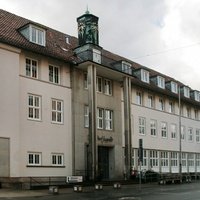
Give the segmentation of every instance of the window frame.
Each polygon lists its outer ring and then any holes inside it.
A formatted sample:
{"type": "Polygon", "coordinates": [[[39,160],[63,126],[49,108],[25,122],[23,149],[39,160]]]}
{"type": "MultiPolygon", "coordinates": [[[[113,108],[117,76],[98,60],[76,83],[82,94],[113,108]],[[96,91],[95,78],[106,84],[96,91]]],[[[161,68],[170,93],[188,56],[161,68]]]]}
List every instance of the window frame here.
{"type": "Polygon", "coordinates": [[[104,116],[105,114],[104,118],[105,130],[112,131],[113,129],[113,111],[109,109],[105,109],[104,112],[104,116]]]}
{"type": "Polygon", "coordinates": [[[157,135],[157,120],[151,119],[150,120],[150,135],[154,137],[158,136],[157,135]],[[152,124],[152,122],[153,122],[153,123],[152,124]],[[153,134],[152,135],[152,133],[153,133],[153,134]]]}
{"type": "Polygon", "coordinates": [[[172,92],[176,94],[178,93],[178,84],[176,82],[172,81],[171,82],[171,92],[172,92]]]}
{"type": "Polygon", "coordinates": [[[161,122],[161,138],[167,138],[168,134],[167,133],[167,122],[161,122]]]}
{"type": "Polygon", "coordinates": [[[41,96],[33,94],[28,94],[28,119],[31,120],[41,121],[41,104],[42,106],[41,100],[41,96]],[[34,105],[30,105],[31,100],[30,97],[32,97],[32,104],[34,105]],[[30,116],[31,112],[30,110],[32,110],[32,117],[30,116]],[[38,117],[35,116],[38,115],[38,117]],[[35,104],[37,103],[38,105],[35,104]],[[37,97],[37,101],[36,99],[37,97]]]}
{"type": "Polygon", "coordinates": [[[157,76],[157,84],[159,88],[165,89],[165,78],[161,76],[157,76]]]}
{"type": "Polygon", "coordinates": [[[188,127],[188,140],[189,142],[193,142],[193,128],[192,127],[188,127]]]}
{"type": "Polygon", "coordinates": [[[112,89],[113,86],[112,81],[110,79],[104,78],[104,94],[110,96],[114,95],[113,94],[113,87],[112,89]]]}
{"type": "Polygon", "coordinates": [[[26,73],[25,73],[27,77],[34,78],[34,79],[38,79],[38,61],[34,59],[26,57],[25,62],[26,70],[25,68],[26,73]],[[29,66],[30,68],[30,74],[27,73],[28,62],[27,64],[28,59],[30,62],[29,66]],[[37,63],[36,64],[36,66],[33,65],[33,62],[37,63]],[[34,74],[33,70],[34,72],[34,68],[35,66],[35,71],[36,71],[34,74]],[[35,77],[34,75],[35,73],[35,77]]]}
{"type": "Polygon", "coordinates": [[[89,128],[89,107],[90,106],[86,105],[84,107],[84,126],[85,128],[89,128]]]}
{"type": "Polygon", "coordinates": [[[183,88],[184,93],[183,91],[184,95],[184,97],[189,98],[190,98],[190,88],[185,86],[183,88]]]}
{"type": "Polygon", "coordinates": [[[52,98],[51,101],[51,122],[54,123],[58,124],[62,124],[64,123],[63,120],[64,116],[63,118],[64,108],[64,104],[63,100],[60,100],[52,98]],[[55,110],[53,107],[53,102],[55,102],[56,106],[55,110]],[[54,121],[53,118],[53,114],[54,112],[56,117],[54,121]],[[58,103],[60,103],[60,110],[58,110],[59,106],[58,107],[58,103]],[[60,121],[57,119],[59,119],[58,115],[60,115],[60,121]]]}
{"type": "Polygon", "coordinates": [[[177,125],[175,124],[170,124],[171,138],[173,139],[177,139],[177,125]]]}
{"type": "Polygon", "coordinates": [[[64,166],[64,154],[62,153],[51,153],[51,165],[54,166],[64,166]]]}
{"type": "Polygon", "coordinates": [[[142,97],[142,92],[138,91],[136,91],[136,104],[138,105],[142,105],[143,103],[143,97],[142,99],[143,95],[142,97]]]}
{"type": "Polygon", "coordinates": [[[96,91],[100,93],[103,93],[103,78],[98,76],[96,78],[96,91]],[[100,79],[100,83],[99,85],[99,81],[100,79]]]}
{"type": "Polygon", "coordinates": [[[165,103],[163,99],[164,98],[159,98],[158,104],[159,102],[159,108],[157,108],[161,111],[165,111],[165,103]]]}
{"type": "Polygon", "coordinates": [[[42,153],[36,152],[28,152],[27,157],[28,155],[28,161],[27,165],[30,166],[41,166],[42,162],[41,164],[42,160],[42,153]],[[30,162],[31,159],[30,158],[31,154],[33,157],[32,158],[32,162],[30,162]],[[38,158],[36,158],[37,155],[38,158]],[[35,161],[39,160],[38,161],[38,162],[35,161]]]}
{"type": "Polygon", "coordinates": [[[149,76],[149,71],[142,69],[141,70],[141,80],[146,83],[149,83],[149,79],[150,81],[149,76]]]}
{"type": "Polygon", "coordinates": [[[98,106],[97,111],[97,129],[99,129],[103,130],[104,126],[104,109],[103,108],[99,108],[98,106]],[[102,116],[100,116],[100,111],[102,114],[102,116]]]}
{"type": "Polygon", "coordinates": [[[46,37],[46,31],[43,29],[33,25],[30,25],[30,41],[33,43],[43,46],[45,46],[45,42],[46,38],[45,35],[46,37]],[[39,33],[41,36],[41,42],[39,38],[39,36],[40,38],[39,33]],[[35,29],[35,35],[34,37],[33,33],[35,29]],[[35,36],[35,40],[33,39],[35,36]]]}
{"type": "Polygon", "coordinates": [[[146,118],[142,117],[139,117],[138,120],[138,125],[139,135],[146,135],[146,118]]]}
{"type": "Polygon", "coordinates": [[[200,129],[197,128],[196,131],[196,142],[199,143],[200,143],[200,129]]]}
{"type": "Polygon", "coordinates": [[[49,82],[53,83],[54,84],[60,84],[60,67],[55,65],[49,64],[49,82]],[[53,70],[52,69],[52,73],[50,68],[51,66],[53,70]]]}

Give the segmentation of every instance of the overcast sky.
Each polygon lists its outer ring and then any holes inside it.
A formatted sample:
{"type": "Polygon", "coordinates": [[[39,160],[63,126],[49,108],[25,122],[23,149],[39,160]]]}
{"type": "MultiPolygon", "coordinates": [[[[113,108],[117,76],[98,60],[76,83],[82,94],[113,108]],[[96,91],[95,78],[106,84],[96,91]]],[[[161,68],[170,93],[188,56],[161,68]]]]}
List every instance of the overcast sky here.
{"type": "Polygon", "coordinates": [[[88,4],[89,12],[99,17],[99,31],[100,39],[99,44],[105,49],[125,57],[176,79],[189,86],[193,89],[200,90],[200,0],[0,0],[0,7],[5,10],[37,22],[73,36],[77,36],[77,27],[76,18],[85,13],[88,4]]]}

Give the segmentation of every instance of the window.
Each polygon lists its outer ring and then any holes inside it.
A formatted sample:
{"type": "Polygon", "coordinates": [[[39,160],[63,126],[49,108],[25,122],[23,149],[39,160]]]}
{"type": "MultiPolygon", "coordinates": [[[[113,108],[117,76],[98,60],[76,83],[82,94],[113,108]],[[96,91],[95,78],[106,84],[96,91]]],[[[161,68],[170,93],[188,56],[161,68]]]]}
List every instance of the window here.
{"type": "Polygon", "coordinates": [[[194,154],[192,153],[188,153],[188,166],[193,167],[194,165],[194,154]]]}
{"type": "Polygon", "coordinates": [[[157,76],[157,83],[158,87],[163,88],[164,90],[165,86],[165,78],[161,77],[162,76],[157,76]]]}
{"type": "Polygon", "coordinates": [[[199,144],[200,140],[200,129],[196,129],[196,142],[198,142],[199,144]]]}
{"type": "Polygon", "coordinates": [[[85,128],[89,127],[89,106],[84,106],[84,127],[87,127],[85,128]]]}
{"type": "Polygon", "coordinates": [[[141,69],[141,80],[144,82],[149,83],[149,72],[143,69],[141,69]]]}
{"type": "Polygon", "coordinates": [[[196,154],[196,166],[199,167],[200,167],[200,154],[196,154]]]}
{"type": "Polygon", "coordinates": [[[193,129],[192,128],[188,128],[188,141],[193,141],[193,129]]]}
{"type": "Polygon", "coordinates": [[[34,60],[26,58],[26,76],[34,78],[38,78],[38,65],[36,60],[34,60]]]}
{"type": "Polygon", "coordinates": [[[49,66],[49,81],[56,84],[59,84],[60,80],[60,72],[59,67],[54,66],[50,65],[49,66]]]}
{"type": "Polygon", "coordinates": [[[28,153],[28,165],[41,165],[41,153],[28,153]]]}
{"type": "Polygon", "coordinates": [[[29,94],[28,97],[28,117],[29,119],[40,120],[41,118],[41,97],[36,95],[33,95],[29,94]]]}
{"type": "Polygon", "coordinates": [[[184,92],[184,96],[188,98],[190,97],[190,89],[189,88],[184,86],[183,88],[184,92]]]}
{"type": "Polygon", "coordinates": [[[195,120],[199,120],[199,114],[198,110],[194,110],[195,120]]]}
{"type": "Polygon", "coordinates": [[[174,167],[178,166],[178,153],[176,152],[171,152],[171,166],[174,167]]]}
{"type": "Polygon", "coordinates": [[[157,167],[158,165],[158,152],[154,150],[150,150],[150,167],[157,167]]]}
{"type": "Polygon", "coordinates": [[[122,72],[129,74],[133,75],[132,74],[132,65],[130,63],[123,61],[122,62],[122,72]]]}
{"type": "Polygon", "coordinates": [[[169,113],[174,113],[174,104],[171,100],[169,103],[169,113]]]}
{"type": "Polygon", "coordinates": [[[188,106],[186,109],[186,117],[191,118],[191,110],[188,106]]]}
{"type": "Polygon", "coordinates": [[[113,130],[113,111],[111,110],[105,109],[105,110],[101,108],[97,108],[97,127],[98,129],[113,130]]]}
{"type": "Polygon", "coordinates": [[[157,121],[155,120],[150,120],[150,133],[152,136],[156,136],[157,132],[156,130],[157,128],[157,121]]]}
{"type": "Polygon", "coordinates": [[[167,138],[167,123],[165,122],[161,122],[161,137],[163,138],[167,138]]]}
{"type": "Polygon", "coordinates": [[[176,139],[177,136],[176,131],[177,133],[176,129],[177,130],[176,124],[172,124],[170,125],[171,129],[171,137],[172,139],[176,139]]]}
{"type": "Polygon", "coordinates": [[[178,92],[178,88],[177,83],[176,83],[172,81],[171,84],[171,92],[176,93],[177,95],[178,92]]]}
{"type": "Polygon", "coordinates": [[[51,159],[52,165],[57,166],[63,166],[64,162],[63,161],[63,156],[64,158],[63,154],[54,154],[54,152],[51,156],[51,159]]]}
{"type": "Polygon", "coordinates": [[[112,95],[112,84],[111,80],[105,79],[104,80],[104,93],[107,95],[112,95]]]}
{"type": "Polygon", "coordinates": [[[113,111],[109,110],[105,110],[105,130],[112,130],[113,128],[113,111]]]}
{"type": "Polygon", "coordinates": [[[143,150],[143,159],[142,166],[147,166],[147,150],[143,150]]]}
{"type": "Polygon", "coordinates": [[[52,99],[52,122],[61,123],[63,123],[63,101],[58,100],[54,99],[52,99]]]}
{"type": "Polygon", "coordinates": [[[141,105],[142,105],[142,93],[140,92],[136,92],[136,104],[141,105]]]}
{"type": "Polygon", "coordinates": [[[104,125],[103,123],[104,119],[103,121],[104,114],[104,110],[101,108],[97,108],[97,128],[99,129],[103,129],[103,125],[104,125]]]}
{"type": "Polygon", "coordinates": [[[87,73],[84,73],[84,89],[88,89],[88,78],[87,73]]]}
{"type": "Polygon", "coordinates": [[[93,61],[97,63],[101,64],[101,51],[97,50],[98,49],[93,49],[93,61]]]}
{"type": "Polygon", "coordinates": [[[168,157],[168,152],[165,151],[161,151],[161,166],[164,167],[168,167],[169,158],[168,157]]]}
{"type": "Polygon", "coordinates": [[[31,42],[44,46],[45,46],[45,37],[46,33],[44,29],[38,27],[31,24],[27,26],[20,31],[26,39],[27,39],[31,42]]]}
{"type": "Polygon", "coordinates": [[[187,160],[186,153],[182,153],[182,157],[181,155],[182,161],[182,166],[185,167],[187,166],[187,160]]]}
{"type": "Polygon", "coordinates": [[[158,109],[162,111],[164,111],[165,108],[163,99],[161,98],[159,98],[159,108],[158,109]]]}
{"type": "Polygon", "coordinates": [[[103,93],[101,92],[103,91],[102,84],[102,78],[101,77],[97,77],[96,80],[96,88],[97,92],[103,93]]]}
{"type": "Polygon", "coordinates": [[[181,139],[184,140],[185,140],[185,126],[181,126],[181,139]]]}
{"type": "Polygon", "coordinates": [[[198,91],[194,91],[194,97],[195,101],[200,101],[200,92],[198,91]]]}
{"type": "Polygon", "coordinates": [[[154,97],[152,95],[148,95],[148,107],[150,108],[154,108],[154,97]]]}
{"type": "Polygon", "coordinates": [[[139,134],[145,135],[145,118],[141,117],[139,117],[139,134]]]}

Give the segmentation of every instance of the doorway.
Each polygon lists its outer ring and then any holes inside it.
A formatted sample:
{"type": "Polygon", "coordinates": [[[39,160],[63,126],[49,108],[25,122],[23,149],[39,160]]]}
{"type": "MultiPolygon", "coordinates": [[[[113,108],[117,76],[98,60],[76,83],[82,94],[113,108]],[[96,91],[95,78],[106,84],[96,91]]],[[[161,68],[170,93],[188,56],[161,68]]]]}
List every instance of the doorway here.
{"type": "Polygon", "coordinates": [[[109,147],[98,146],[98,179],[100,180],[105,179],[103,180],[108,179],[109,179],[109,147]]]}

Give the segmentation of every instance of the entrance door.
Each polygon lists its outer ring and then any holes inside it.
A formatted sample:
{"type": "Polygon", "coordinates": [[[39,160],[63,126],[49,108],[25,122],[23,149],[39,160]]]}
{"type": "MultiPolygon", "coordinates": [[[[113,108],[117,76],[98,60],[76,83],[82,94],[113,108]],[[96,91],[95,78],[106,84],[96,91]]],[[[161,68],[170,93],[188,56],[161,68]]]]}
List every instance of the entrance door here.
{"type": "Polygon", "coordinates": [[[101,179],[109,179],[109,148],[107,147],[99,146],[98,149],[98,178],[101,179]]]}
{"type": "Polygon", "coordinates": [[[9,175],[9,139],[5,138],[0,138],[0,177],[8,177],[9,175]]]}

